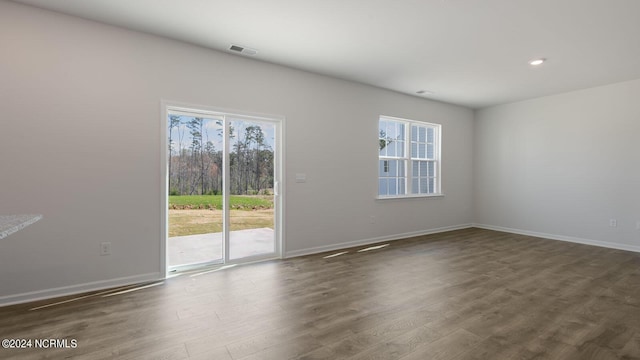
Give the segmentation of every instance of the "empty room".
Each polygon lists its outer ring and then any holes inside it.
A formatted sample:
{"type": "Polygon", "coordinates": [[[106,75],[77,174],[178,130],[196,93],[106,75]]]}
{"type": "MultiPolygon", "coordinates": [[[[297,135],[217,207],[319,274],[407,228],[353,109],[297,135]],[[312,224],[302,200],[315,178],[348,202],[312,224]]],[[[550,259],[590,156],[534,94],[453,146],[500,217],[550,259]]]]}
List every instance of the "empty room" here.
{"type": "Polygon", "coordinates": [[[5,359],[533,359],[640,359],[640,20],[640,0],[425,0],[421,1],[217,0],[0,0],[0,358],[5,359]]]}

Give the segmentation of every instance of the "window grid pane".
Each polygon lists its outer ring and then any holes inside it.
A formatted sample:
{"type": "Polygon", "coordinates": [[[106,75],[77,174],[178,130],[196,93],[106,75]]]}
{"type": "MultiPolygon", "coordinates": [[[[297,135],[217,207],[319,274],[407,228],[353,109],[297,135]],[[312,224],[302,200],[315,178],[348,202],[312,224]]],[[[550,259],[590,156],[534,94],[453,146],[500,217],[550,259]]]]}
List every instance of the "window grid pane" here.
{"type": "Polygon", "coordinates": [[[379,124],[379,157],[387,157],[406,158],[406,145],[406,124],[397,121],[381,120],[379,124]]]}
{"type": "Polygon", "coordinates": [[[386,140],[386,132],[387,122],[382,120],[379,123],[379,156],[385,156],[387,155],[386,146],[387,145],[386,140]]]}
{"type": "Polygon", "coordinates": [[[435,193],[435,175],[434,171],[435,167],[435,162],[427,160],[412,160],[412,194],[430,194],[435,193]]]}
{"type": "Polygon", "coordinates": [[[400,157],[404,157],[405,155],[405,142],[403,141],[397,141],[396,144],[396,156],[400,157]]]}
{"type": "Polygon", "coordinates": [[[432,194],[436,192],[438,176],[435,172],[435,163],[438,157],[436,139],[439,125],[421,125],[406,121],[394,120],[381,117],[379,124],[379,139],[380,145],[379,158],[379,185],[378,194],[384,196],[398,196],[407,194],[409,184],[410,192],[414,194],[432,194]],[[407,183],[406,165],[410,166],[410,183],[407,183]]]}
{"type": "Polygon", "coordinates": [[[411,142],[411,157],[414,159],[424,159],[435,160],[436,156],[435,151],[435,128],[431,126],[424,126],[412,125],[411,142]]]}
{"type": "Polygon", "coordinates": [[[388,194],[391,195],[397,195],[397,178],[390,178],[389,181],[388,194]]]}
{"type": "Polygon", "coordinates": [[[406,187],[405,182],[406,184],[406,180],[405,178],[401,178],[401,181],[399,181],[398,186],[399,186],[398,193],[401,194],[406,194],[406,187]]]}
{"type": "Polygon", "coordinates": [[[379,162],[379,185],[378,194],[391,196],[398,195],[403,195],[406,193],[405,160],[389,159],[381,159],[379,162]]]}
{"type": "Polygon", "coordinates": [[[405,139],[405,124],[397,122],[396,136],[397,140],[402,141],[406,140],[405,139]]]}
{"type": "Polygon", "coordinates": [[[386,195],[388,194],[387,187],[387,179],[380,178],[379,181],[379,195],[386,195]]]}

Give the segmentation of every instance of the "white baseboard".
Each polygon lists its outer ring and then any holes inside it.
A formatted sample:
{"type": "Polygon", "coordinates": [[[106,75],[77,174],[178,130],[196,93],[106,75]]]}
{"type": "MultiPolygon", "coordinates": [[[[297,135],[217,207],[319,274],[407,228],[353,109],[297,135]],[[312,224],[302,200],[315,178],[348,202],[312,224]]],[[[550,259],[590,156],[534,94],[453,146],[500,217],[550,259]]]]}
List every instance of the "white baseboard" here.
{"type": "Polygon", "coordinates": [[[444,232],[469,228],[474,226],[471,224],[461,224],[463,225],[458,225],[443,227],[432,229],[405,233],[359,240],[352,241],[329,245],[310,248],[301,250],[287,251],[284,257],[287,258],[314,254],[354,247],[368,245],[386,241],[391,241],[409,238],[412,237],[421,236],[444,232]]]}
{"type": "Polygon", "coordinates": [[[497,226],[481,224],[474,224],[471,226],[478,228],[511,233],[536,237],[582,244],[601,247],[634,252],[640,252],[640,246],[629,245],[625,244],[613,243],[575,237],[551,234],[539,232],[516,229],[497,226]]]}
{"type": "Polygon", "coordinates": [[[163,275],[159,273],[145,274],[87,283],[49,289],[4,296],[0,296],[0,307],[3,306],[11,305],[71,295],[117,287],[165,279],[163,275]]]}
{"type": "MultiPolygon", "coordinates": [[[[358,240],[323,246],[285,252],[285,258],[308,255],[354,247],[368,245],[387,241],[391,241],[426,235],[470,228],[474,227],[484,229],[531,236],[548,239],[628,251],[640,253],[640,246],[606,242],[588,239],[530,231],[497,226],[473,223],[450,226],[378,237],[358,240]]],[[[0,307],[5,306],[76,294],[141,283],[160,280],[164,279],[164,275],[159,273],[151,273],[139,275],[62,287],[4,296],[0,296],[0,307]]]]}

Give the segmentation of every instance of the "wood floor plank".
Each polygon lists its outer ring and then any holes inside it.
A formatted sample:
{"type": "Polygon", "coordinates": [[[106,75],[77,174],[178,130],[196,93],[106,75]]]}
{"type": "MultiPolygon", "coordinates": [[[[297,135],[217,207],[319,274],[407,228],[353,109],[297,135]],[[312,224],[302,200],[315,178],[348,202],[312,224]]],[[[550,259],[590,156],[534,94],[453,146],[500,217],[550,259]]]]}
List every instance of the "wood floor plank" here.
{"type": "Polygon", "coordinates": [[[432,342],[423,343],[407,355],[398,358],[404,360],[413,360],[424,359],[441,360],[452,359],[469,350],[475,346],[482,338],[479,337],[463,329],[459,329],[451,333],[432,342]]]}
{"type": "Polygon", "coordinates": [[[345,250],[347,254],[325,259],[326,253],[241,266],[215,271],[192,271],[166,280],[162,284],[111,297],[99,292],[0,308],[0,338],[76,339],[78,347],[63,349],[0,349],[2,359],[192,359],[240,360],[259,359],[455,359],[640,359],[640,254],[629,252],[472,228],[394,241],[379,249],[358,253],[364,246],[345,250]]]}
{"type": "Polygon", "coordinates": [[[485,360],[489,359],[496,360],[506,359],[510,360],[527,359],[526,351],[521,345],[508,343],[506,344],[501,341],[496,341],[492,336],[479,342],[474,346],[467,350],[461,353],[450,360],[485,360]]]}

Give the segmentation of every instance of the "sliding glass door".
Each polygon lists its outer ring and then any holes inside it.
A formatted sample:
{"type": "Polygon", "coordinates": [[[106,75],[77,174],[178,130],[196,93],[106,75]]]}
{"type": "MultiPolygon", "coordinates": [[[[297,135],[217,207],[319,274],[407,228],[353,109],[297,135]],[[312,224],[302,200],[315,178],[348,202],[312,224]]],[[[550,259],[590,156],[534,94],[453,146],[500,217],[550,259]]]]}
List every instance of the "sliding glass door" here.
{"type": "Polygon", "coordinates": [[[277,257],[280,249],[277,233],[279,202],[278,190],[280,122],[273,119],[194,109],[167,107],[167,180],[166,184],[167,214],[167,233],[166,252],[167,266],[170,271],[217,264],[234,263],[277,257]]]}
{"type": "Polygon", "coordinates": [[[274,254],[276,250],[274,205],[276,192],[274,147],[276,124],[235,117],[231,117],[228,121],[229,151],[229,178],[228,182],[229,196],[228,216],[229,224],[228,228],[229,250],[228,258],[232,260],[274,254]]]}

